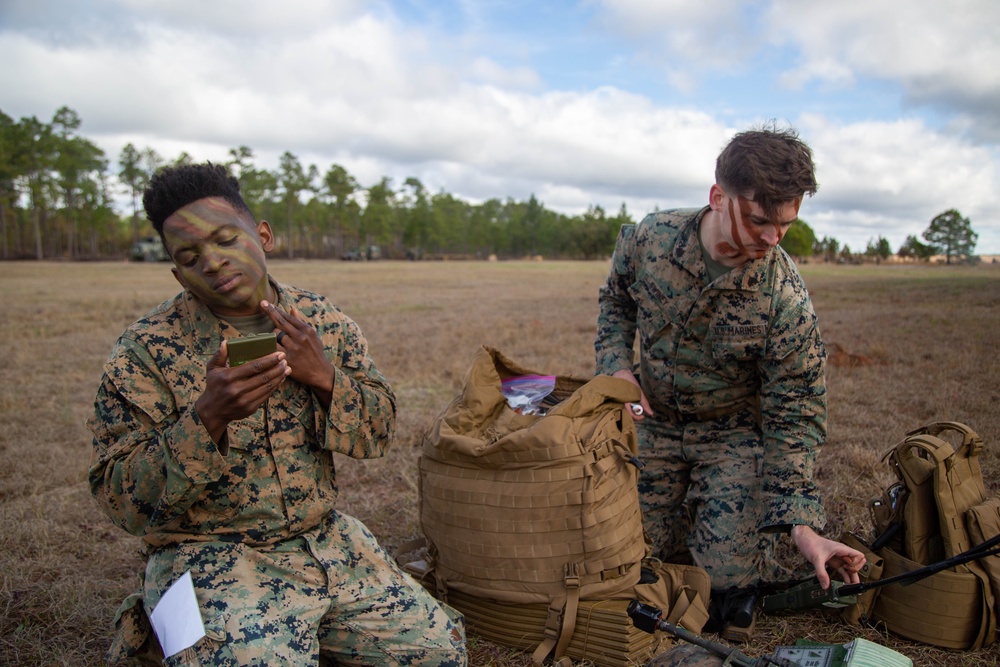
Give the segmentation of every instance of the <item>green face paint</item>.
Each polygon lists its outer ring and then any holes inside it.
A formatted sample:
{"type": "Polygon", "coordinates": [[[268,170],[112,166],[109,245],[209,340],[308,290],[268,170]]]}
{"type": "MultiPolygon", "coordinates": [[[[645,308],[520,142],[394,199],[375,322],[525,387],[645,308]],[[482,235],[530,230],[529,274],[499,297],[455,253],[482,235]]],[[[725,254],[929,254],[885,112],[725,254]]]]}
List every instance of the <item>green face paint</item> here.
{"type": "Polygon", "coordinates": [[[217,196],[196,201],[178,210],[164,221],[163,233],[167,248],[174,262],[174,274],[182,285],[205,303],[216,314],[222,316],[245,316],[258,313],[260,301],[269,297],[265,253],[271,245],[270,229],[266,222],[255,224],[235,211],[231,204],[217,196]]]}

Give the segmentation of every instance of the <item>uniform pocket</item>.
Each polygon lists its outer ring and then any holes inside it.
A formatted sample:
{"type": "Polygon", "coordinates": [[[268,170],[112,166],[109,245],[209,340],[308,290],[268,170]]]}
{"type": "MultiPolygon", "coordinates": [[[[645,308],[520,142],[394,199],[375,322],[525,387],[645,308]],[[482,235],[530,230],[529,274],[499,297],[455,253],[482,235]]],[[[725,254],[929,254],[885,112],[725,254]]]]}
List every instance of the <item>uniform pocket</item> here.
{"type": "Polygon", "coordinates": [[[713,358],[722,364],[733,362],[743,362],[756,361],[762,357],[764,349],[764,343],[762,339],[753,337],[714,335],[710,340],[713,358]]]}
{"type": "Polygon", "coordinates": [[[162,656],[152,631],[151,625],[144,609],[142,590],[128,596],[117,611],[114,622],[116,632],[106,656],[106,661],[111,665],[130,657],[146,660],[160,660],[162,656]]]}
{"type": "Polygon", "coordinates": [[[646,275],[630,286],[629,293],[637,307],[637,316],[638,330],[643,346],[648,347],[655,339],[663,337],[664,330],[668,328],[671,322],[671,312],[673,308],[673,301],[656,282],[646,275]]]}
{"type": "Polygon", "coordinates": [[[761,339],[749,337],[719,336],[713,336],[710,340],[710,346],[712,357],[721,376],[729,379],[732,384],[741,384],[750,381],[756,369],[757,363],[763,354],[764,344],[761,339]]]}
{"type": "Polygon", "coordinates": [[[205,635],[192,646],[174,655],[164,659],[162,663],[165,667],[200,667],[204,666],[221,667],[238,667],[239,663],[230,646],[230,634],[226,626],[227,617],[221,614],[204,621],[205,635]]]}

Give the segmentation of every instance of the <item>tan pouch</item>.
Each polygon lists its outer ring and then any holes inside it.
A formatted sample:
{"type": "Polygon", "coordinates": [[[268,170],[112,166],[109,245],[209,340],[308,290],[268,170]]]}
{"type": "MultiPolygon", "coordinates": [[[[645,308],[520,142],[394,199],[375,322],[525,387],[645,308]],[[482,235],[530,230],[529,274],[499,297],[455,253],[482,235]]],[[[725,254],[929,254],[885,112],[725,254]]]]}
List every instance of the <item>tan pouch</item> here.
{"type": "MultiPolygon", "coordinates": [[[[864,542],[852,533],[843,533],[840,541],[844,544],[860,551],[865,555],[866,563],[859,573],[861,583],[880,580],[884,567],[884,562],[882,557],[872,552],[864,542]]],[[[849,624],[856,626],[867,623],[871,617],[871,612],[880,589],[876,588],[861,593],[856,604],[845,607],[841,613],[842,619],[849,624]]]]}
{"type": "Polygon", "coordinates": [[[661,610],[664,614],[664,620],[696,633],[700,633],[709,617],[708,604],[711,591],[711,580],[709,574],[703,569],[695,566],[669,563],[665,563],[655,559],[647,559],[642,563],[659,577],[655,583],[646,584],[642,583],[636,585],[634,589],[636,598],[661,610]]]}
{"type": "MultiPolygon", "coordinates": [[[[984,502],[970,509],[966,516],[967,528],[973,545],[978,545],[1000,534],[1000,494],[995,494],[984,502]]],[[[992,587],[994,600],[998,618],[1000,618],[1000,555],[992,555],[979,560],[979,563],[986,572],[988,576],[992,587]]]]}

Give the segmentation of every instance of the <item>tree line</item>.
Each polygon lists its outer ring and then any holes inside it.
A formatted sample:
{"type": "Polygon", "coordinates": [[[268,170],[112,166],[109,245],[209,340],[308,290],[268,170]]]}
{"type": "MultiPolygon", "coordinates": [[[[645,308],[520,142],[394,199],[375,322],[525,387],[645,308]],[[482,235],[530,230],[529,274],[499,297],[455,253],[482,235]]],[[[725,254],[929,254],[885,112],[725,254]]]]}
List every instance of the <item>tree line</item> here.
{"type": "Polygon", "coordinates": [[[904,260],[925,262],[944,254],[946,263],[950,264],[954,261],[975,262],[979,260],[974,253],[978,235],[972,228],[970,219],[963,216],[957,209],[949,209],[933,218],[921,236],[926,243],[913,235],[909,235],[894,254],[888,239],[881,235],[870,240],[863,251],[855,252],[846,244],[842,246],[837,239],[829,237],[817,238],[813,230],[801,219],[788,230],[780,245],[793,256],[798,258],[815,257],[828,262],[852,263],[885,261],[894,255],[904,260]]]}
{"type": "MultiPolygon", "coordinates": [[[[539,255],[551,258],[593,259],[611,255],[620,225],[634,222],[624,203],[613,217],[596,204],[580,215],[566,215],[547,209],[532,195],[527,201],[493,198],[475,205],[446,192],[431,193],[413,176],[396,187],[387,176],[365,187],[342,166],[334,163],[323,173],[314,165],[304,166],[292,152],[283,152],[276,170],[258,168],[252,148],[241,146],[231,149],[224,164],[239,181],[244,197],[256,218],[269,220],[276,235],[276,254],[290,258],[396,258],[481,257],[516,258],[539,255]]],[[[36,258],[102,259],[126,257],[139,240],[154,234],[141,209],[141,194],[152,175],[163,166],[195,162],[186,152],[169,162],[152,149],[125,144],[117,159],[118,171],[113,173],[105,151],[79,132],[83,121],[74,110],[63,105],[46,124],[33,116],[15,121],[0,109],[0,259],[36,258]],[[115,210],[116,195],[128,195],[131,209],[123,215],[115,210]]],[[[972,257],[976,237],[967,218],[953,209],[936,217],[924,235],[926,245],[911,235],[897,253],[922,260],[947,251],[948,260],[972,257]]],[[[862,256],[886,258],[892,254],[887,240],[880,236],[861,254],[831,238],[817,239],[809,225],[801,220],[790,228],[781,245],[796,257],[819,256],[829,261],[853,261],[862,256]]]]}
{"type": "MultiPolygon", "coordinates": [[[[539,255],[555,258],[598,258],[611,254],[620,225],[634,222],[624,204],[615,216],[597,205],[580,215],[569,216],[546,209],[533,195],[526,201],[494,198],[475,205],[446,192],[430,193],[417,178],[408,178],[396,188],[388,177],[365,187],[341,165],[333,164],[323,173],[314,165],[304,166],[295,154],[285,151],[276,170],[258,168],[252,148],[241,146],[230,150],[225,165],[240,182],[243,195],[255,217],[269,220],[276,235],[276,254],[291,258],[351,258],[371,256],[372,249],[385,258],[483,257],[514,258],[539,255]]],[[[62,106],[47,124],[33,117],[15,121],[0,109],[0,259],[49,258],[95,259],[126,256],[133,243],[154,234],[141,209],[141,194],[152,175],[162,166],[195,162],[187,152],[168,162],[152,149],[125,145],[118,157],[118,173],[111,172],[107,154],[79,132],[82,122],[76,111],[62,106]],[[123,216],[114,210],[115,194],[128,195],[131,209],[123,216]]]]}

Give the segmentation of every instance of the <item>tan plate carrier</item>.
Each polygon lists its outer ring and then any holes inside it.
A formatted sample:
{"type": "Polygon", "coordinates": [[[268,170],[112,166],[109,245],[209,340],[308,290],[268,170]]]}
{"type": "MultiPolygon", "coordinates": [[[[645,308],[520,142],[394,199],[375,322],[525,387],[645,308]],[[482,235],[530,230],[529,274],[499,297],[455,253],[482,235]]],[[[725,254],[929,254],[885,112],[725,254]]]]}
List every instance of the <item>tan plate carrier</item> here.
{"type": "MultiPolygon", "coordinates": [[[[1000,496],[987,497],[979,461],[984,442],[971,428],[958,422],[937,422],[912,431],[884,456],[900,480],[902,490],[894,504],[888,491],[871,503],[876,535],[881,534],[894,522],[902,522],[902,533],[868,559],[882,568],[880,574],[874,570],[868,576],[885,579],[957,555],[1000,533],[1000,496]],[[958,435],[962,439],[957,448],[941,437],[947,431],[958,435]]],[[[1000,556],[991,556],[946,570],[907,585],[887,585],[862,595],[861,612],[849,609],[844,618],[863,620],[870,610],[869,620],[883,623],[890,631],[913,640],[952,649],[978,649],[996,640],[998,606],[996,600],[1000,592],[1000,556]]]]}

